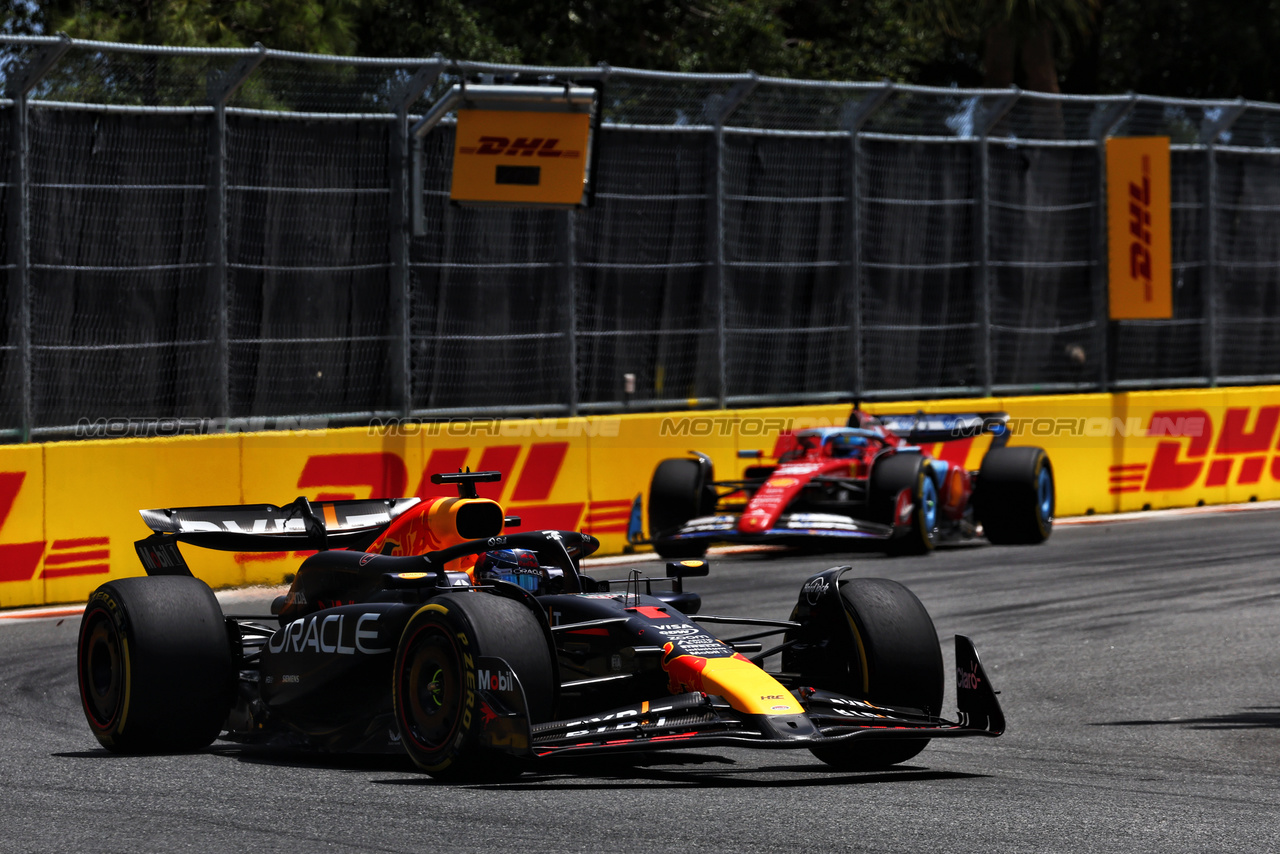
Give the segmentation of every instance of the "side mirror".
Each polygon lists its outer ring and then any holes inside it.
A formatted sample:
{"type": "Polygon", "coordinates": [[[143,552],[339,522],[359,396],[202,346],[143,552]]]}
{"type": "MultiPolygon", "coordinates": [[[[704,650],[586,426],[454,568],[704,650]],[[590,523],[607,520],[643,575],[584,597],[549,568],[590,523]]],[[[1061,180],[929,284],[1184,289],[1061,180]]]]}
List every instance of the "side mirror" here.
{"type": "Polygon", "coordinates": [[[697,560],[668,561],[665,575],[669,578],[702,577],[709,575],[709,564],[704,560],[697,560]]]}
{"type": "Polygon", "coordinates": [[[754,459],[759,460],[764,457],[764,452],[761,450],[737,450],[737,457],[740,459],[754,459]]]}

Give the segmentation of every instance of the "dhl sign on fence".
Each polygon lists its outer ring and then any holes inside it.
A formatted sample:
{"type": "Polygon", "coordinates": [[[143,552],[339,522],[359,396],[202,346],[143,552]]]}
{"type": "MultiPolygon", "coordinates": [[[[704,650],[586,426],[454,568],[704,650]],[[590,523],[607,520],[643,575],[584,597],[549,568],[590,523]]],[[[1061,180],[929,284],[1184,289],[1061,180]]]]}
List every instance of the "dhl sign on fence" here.
{"type": "MultiPolygon", "coordinates": [[[[450,490],[430,483],[430,474],[464,468],[503,471],[502,482],[479,484],[479,492],[522,518],[520,530],[583,529],[601,538],[603,554],[623,552],[637,495],[643,502],[654,467],[663,459],[696,450],[712,457],[718,478],[733,479],[757,459],[740,459],[738,451],[759,450],[765,463],[775,461],[797,429],[845,424],[847,404],[810,407],[514,421],[477,421],[286,432],[75,442],[0,447],[0,608],[81,600],[108,578],[142,574],[131,544],[149,533],[136,512],[142,508],[290,501],[300,494],[314,500],[445,495],[450,490]]],[[[1010,413],[1011,444],[1045,446],[1056,469],[1059,516],[1280,498],[1280,387],[874,404],[872,412],[1005,410],[1010,413]]],[[[184,553],[196,574],[216,586],[282,582],[307,553],[221,553],[187,547],[184,553]]],[[[984,436],[936,444],[927,450],[944,459],[977,470],[991,438],[984,436]]]]}
{"type": "Polygon", "coordinates": [[[1106,140],[1106,166],[1108,202],[1109,280],[1110,320],[1172,318],[1171,204],[1169,139],[1165,137],[1112,138],[1106,140]]]}
{"type": "Polygon", "coordinates": [[[532,205],[579,205],[583,199],[589,150],[590,114],[582,113],[463,109],[458,111],[450,199],[460,202],[495,203],[516,203],[532,205]]]}

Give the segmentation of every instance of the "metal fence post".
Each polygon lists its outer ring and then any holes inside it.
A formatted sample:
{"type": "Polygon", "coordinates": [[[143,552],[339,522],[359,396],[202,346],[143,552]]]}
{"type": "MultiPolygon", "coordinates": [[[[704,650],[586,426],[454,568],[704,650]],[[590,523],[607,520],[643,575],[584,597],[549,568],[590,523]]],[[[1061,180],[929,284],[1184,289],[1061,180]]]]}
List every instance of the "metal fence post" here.
{"type": "Polygon", "coordinates": [[[1108,230],[1106,168],[1106,141],[1137,104],[1136,96],[1131,95],[1129,99],[1114,106],[1100,117],[1092,128],[1097,144],[1098,179],[1096,183],[1097,196],[1094,212],[1094,266],[1091,281],[1095,323],[1095,346],[1098,368],[1098,390],[1106,392],[1110,386],[1111,333],[1109,302],[1108,230]]]}
{"type": "Polygon", "coordinates": [[[728,385],[727,306],[727,289],[725,241],[725,180],[724,123],[759,84],[755,72],[750,72],[748,77],[734,84],[728,92],[710,97],[704,108],[714,127],[715,163],[713,174],[714,189],[713,224],[715,239],[715,257],[713,269],[713,284],[716,292],[718,372],[717,406],[721,409],[727,409],[728,385]]]}
{"type": "Polygon", "coordinates": [[[576,209],[570,208],[564,211],[563,224],[564,230],[562,276],[567,298],[566,321],[567,369],[568,377],[567,400],[569,417],[574,417],[578,414],[579,396],[577,357],[577,332],[576,279],[577,268],[576,225],[576,209]]]}
{"type": "Polygon", "coordinates": [[[983,105],[978,115],[979,194],[978,221],[975,233],[979,242],[979,266],[978,273],[979,319],[978,328],[980,363],[980,380],[984,397],[992,396],[994,381],[992,347],[992,309],[990,269],[990,171],[988,137],[990,133],[1015,105],[1022,92],[1013,86],[1013,91],[989,107],[983,105]]]}
{"type": "Polygon", "coordinates": [[[421,162],[419,157],[411,157],[411,150],[420,147],[420,141],[411,135],[408,122],[408,110],[437,80],[444,68],[444,62],[437,61],[419,68],[412,77],[396,90],[394,97],[396,115],[389,141],[388,177],[390,192],[388,219],[390,275],[389,313],[392,332],[388,355],[390,387],[393,407],[406,417],[412,409],[412,369],[410,239],[414,229],[410,191],[421,193],[421,185],[415,177],[421,162]]]}
{"type": "Polygon", "coordinates": [[[860,133],[865,124],[890,96],[895,88],[893,83],[886,83],[884,87],[869,94],[860,100],[845,104],[841,126],[849,135],[849,164],[846,188],[848,203],[846,222],[846,237],[849,247],[849,262],[847,270],[845,290],[852,351],[850,379],[850,392],[855,401],[860,400],[864,390],[862,363],[862,302],[863,258],[862,253],[859,167],[861,162],[860,133]]]}
{"type": "Polygon", "coordinates": [[[1239,98],[1236,104],[1224,109],[1217,119],[1201,129],[1199,140],[1205,146],[1206,160],[1204,235],[1204,279],[1202,283],[1202,294],[1204,317],[1202,348],[1204,356],[1202,363],[1207,368],[1207,380],[1210,387],[1217,386],[1220,373],[1219,287],[1216,273],[1217,245],[1216,227],[1217,167],[1215,151],[1218,138],[1231,127],[1247,108],[1245,98],[1239,98]]]}
{"type": "Polygon", "coordinates": [[[260,43],[254,45],[255,53],[244,57],[227,71],[210,73],[207,83],[207,98],[215,113],[209,141],[209,182],[206,229],[207,250],[210,254],[210,287],[217,299],[216,322],[216,337],[218,380],[218,414],[223,420],[231,417],[229,350],[230,322],[230,294],[228,278],[227,170],[227,147],[226,102],[266,57],[266,48],[260,43]]]}
{"type": "Polygon", "coordinates": [[[6,238],[8,249],[8,263],[10,267],[8,295],[10,309],[8,322],[10,342],[15,346],[16,362],[6,373],[6,379],[16,373],[19,396],[18,417],[22,443],[30,441],[32,422],[32,393],[30,283],[28,182],[26,157],[28,136],[27,121],[27,99],[24,92],[9,93],[13,99],[11,123],[9,187],[6,212],[8,227],[6,238]]]}
{"type": "Polygon", "coordinates": [[[11,340],[15,338],[20,384],[20,420],[21,442],[29,442],[34,424],[30,258],[30,179],[28,159],[29,143],[29,93],[39,81],[73,45],[73,39],[61,33],[58,41],[48,45],[23,67],[14,69],[8,78],[5,95],[12,99],[10,186],[6,215],[9,227],[7,239],[10,266],[9,293],[11,340]]]}

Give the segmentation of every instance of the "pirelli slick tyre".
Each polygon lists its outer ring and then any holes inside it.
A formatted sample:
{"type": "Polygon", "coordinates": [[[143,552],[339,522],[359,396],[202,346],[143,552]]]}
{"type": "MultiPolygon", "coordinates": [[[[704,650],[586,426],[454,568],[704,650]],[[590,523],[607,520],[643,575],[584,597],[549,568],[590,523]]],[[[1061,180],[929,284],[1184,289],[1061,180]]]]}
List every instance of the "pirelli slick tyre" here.
{"type": "MultiPolygon", "coordinates": [[[[851,655],[844,673],[831,684],[817,686],[882,705],[922,710],[936,716],[941,713],[944,687],[944,667],[936,630],[923,604],[907,587],[889,579],[853,578],[840,581],[840,592],[854,637],[855,654],[851,655]]],[[[930,739],[854,739],[847,742],[811,750],[825,763],[844,770],[874,770],[907,761],[922,751],[930,739]]]]}
{"type": "Polygon", "coordinates": [[[661,461],[652,476],[648,499],[648,523],[655,550],[662,557],[672,559],[701,557],[707,550],[707,540],[686,541],[667,539],[663,535],[673,532],[695,517],[714,512],[717,497],[711,484],[713,474],[701,459],[675,458],[661,461]]]}
{"type": "Polygon", "coordinates": [[[504,659],[522,686],[531,724],[550,719],[554,700],[555,671],[550,648],[537,618],[520,602],[484,593],[450,593],[432,599],[411,618],[403,632],[396,653],[393,674],[393,705],[402,745],[419,768],[438,779],[450,781],[500,780],[515,777],[523,770],[516,758],[492,751],[483,744],[483,716],[479,703],[476,659],[482,655],[504,659]]]}
{"type": "Polygon", "coordinates": [[[233,703],[234,677],[230,640],[222,611],[209,586],[196,578],[172,576],[122,579],[105,583],[92,593],[82,618],[77,651],[77,676],[83,709],[91,729],[104,748],[119,753],[187,752],[204,748],[216,739],[233,703]]]}
{"type": "Polygon", "coordinates": [[[1040,544],[1048,538],[1052,530],[1055,500],[1055,486],[1052,467],[1046,452],[1038,447],[1006,447],[990,450],[982,460],[975,497],[975,509],[988,541],[997,545],[1040,544]]]}
{"type": "Polygon", "coordinates": [[[912,505],[909,523],[885,544],[889,554],[927,554],[935,548],[939,508],[939,499],[936,485],[929,475],[924,458],[916,453],[894,454],[874,464],[869,487],[870,505],[877,521],[898,527],[903,520],[897,519],[897,499],[903,489],[911,489],[912,505]]]}

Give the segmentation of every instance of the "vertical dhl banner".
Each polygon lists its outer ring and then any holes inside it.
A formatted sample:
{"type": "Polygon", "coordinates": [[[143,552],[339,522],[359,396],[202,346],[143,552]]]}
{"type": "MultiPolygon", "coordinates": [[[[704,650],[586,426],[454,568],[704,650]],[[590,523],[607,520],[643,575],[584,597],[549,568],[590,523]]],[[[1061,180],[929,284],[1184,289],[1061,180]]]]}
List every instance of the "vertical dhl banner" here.
{"type": "MultiPolygon", "coordinates": [[[[600,537],[604,554],[625,551],[629,526],[644,525],[649,480],[659,461],[697,451],[711,457],[718,479],[739,479],[745,466],[775,462],[798,429],[845,424],[848,405],[810,407],[514,421],[464,421],[371,428],[72,442],[0,447],[0,607],[79,601],[106,579],[143,574],[132,544],[148,534],[138,509],[249,503],[285,504],[301,494],[315,500],[449,494],[452,489],[431,484],[430,474],[461,469],[502,471],[502,482],[479,485],[479,491],[523,519],[519,530],[579,529],[600,537]]],[[[1008,411],[1012,445],[1037,445],[1046,448],[1057,476],[1057,515],[1064,516],[1280,498],[1280,386],[1239,389],[881,403],[867,407],[874,413],[1008,411]]],[[[305,552],[225,553],[183,547],[194,572],[215,587],[251,583],[280,584],[308,556],[305,552]]],[[[977,471],[991,440],[985,436],[929,445],[924,451],[977,471]]]]}
{"type": "Polygon", "coordinates": [[[1165,137],[1134,137],[1130,138],[1108,138],[1106,142],[1106,162],[1109,256],[1109,303],[1111,320],[1140,319],[1167,319],[1172,317],[1171,204],[1169,140],[1165,137]]]}

